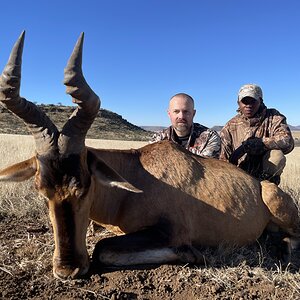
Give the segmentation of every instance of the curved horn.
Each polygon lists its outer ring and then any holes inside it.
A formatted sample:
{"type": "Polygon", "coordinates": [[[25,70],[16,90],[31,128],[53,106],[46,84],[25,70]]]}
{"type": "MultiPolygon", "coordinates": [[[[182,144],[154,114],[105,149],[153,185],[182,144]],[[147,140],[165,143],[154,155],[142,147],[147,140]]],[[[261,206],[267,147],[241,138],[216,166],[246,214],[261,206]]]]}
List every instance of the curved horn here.
{"type": "Polygon", "coordinates": [[[17,98],[19,97],[20,83],[21,75],[21,71],[22,57],[25,35],[25,31],[23,31],[18,39],[15,44],[12,50],[7,63],[0,77],[0,101],[6,101],[17,98]]]}
{"type": "Polygon", "coordinates": [[[12,50],[8,61],[0,77],[0,100],[4,106],[6,108],[24,121],[35,140],[37,153],[41,154],[45,154],[52,150],[57,143],[56,143],[58,136],[58,130],[48,117],[36,105],[20,96],[21,73],[22,55],[25,35],[25,31],[23,31],[12,50]]]}
{"type": "Polygon", "coordinates": [[[87,132],[92,124],[99,111],[100,105],[100,100],[99,98],[88,85],[82,73],[82,54],[84,34],[82,32],[75,46],[70,58],[64,71],[64,83],[66,86],[66,93],[72,96],[72,101],[78,105],[78,106],[64,126],[58,141],[59,149],[61,154],[79,153],[83,150],[85,137],[87,132]]]}

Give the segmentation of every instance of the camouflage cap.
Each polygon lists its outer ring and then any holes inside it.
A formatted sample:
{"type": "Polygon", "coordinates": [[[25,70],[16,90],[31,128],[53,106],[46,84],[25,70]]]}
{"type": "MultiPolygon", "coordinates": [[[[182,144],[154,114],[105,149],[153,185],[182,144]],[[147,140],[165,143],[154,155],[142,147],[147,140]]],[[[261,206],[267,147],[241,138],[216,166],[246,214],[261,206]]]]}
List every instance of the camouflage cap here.
{"type": "Polygon", "coordinates": [[[259,100],[264,97],[263,96],[262,90],[258,85],[252,84],[246,84],[241,87],[238,94],[238,101],[241,101],[243,98],[248,97],[255,98],[253,99],[259,100]]]}

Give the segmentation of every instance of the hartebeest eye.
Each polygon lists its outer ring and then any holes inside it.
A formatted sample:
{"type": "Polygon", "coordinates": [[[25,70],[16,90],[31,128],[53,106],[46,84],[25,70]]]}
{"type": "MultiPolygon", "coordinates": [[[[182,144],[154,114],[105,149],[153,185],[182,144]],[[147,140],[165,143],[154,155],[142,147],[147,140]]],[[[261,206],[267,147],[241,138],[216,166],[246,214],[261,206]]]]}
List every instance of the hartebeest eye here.
{"type": "Polygon", "coordinates": [[[14,47],[8,63],[0,78],[0,99],[5,107],[17,115],[25,122],[35,139],[37,156],[16,167],[8,168],[0,172],[0,180],[7,180],[11,178],[25,179],[36,174],[35,180],[37,189],[48,199],[49,211],[55,243],[55,249],[53,257],[53,272],[55,277],[63,279],[74,278],[87,273],[89,268],[89,256],[86,245],[86,233],[90,219],[109,228],[117,228],[123,235],[102,239],[97,245],[93,254],[93,262],[99,261],[103,265],[124,266],[128,265],[178,262],[195,264],[203,261],[202,246],[243,245],[256,241],[270,223],[276,224],[283,233],[296,237],[300,237],[300,222],[296,205],[291,197],[274,184],[267,181],[259,181],[242,170],[229,163],[215,159],[205,159],[193,156],[185,149],[169,140],[147,145],[135,151],[121,150],[87,149],[84,144],[87,132],[99,111],[100,100],[84,79],[81,67],[82,57],[83,33],[79,38],[65,70],[64,83],[73,102],[78,106],[60,132],[48,117],[34,104],[19,96],[21,73],[21,57],[24,38],[23,33],[14,47]]]}

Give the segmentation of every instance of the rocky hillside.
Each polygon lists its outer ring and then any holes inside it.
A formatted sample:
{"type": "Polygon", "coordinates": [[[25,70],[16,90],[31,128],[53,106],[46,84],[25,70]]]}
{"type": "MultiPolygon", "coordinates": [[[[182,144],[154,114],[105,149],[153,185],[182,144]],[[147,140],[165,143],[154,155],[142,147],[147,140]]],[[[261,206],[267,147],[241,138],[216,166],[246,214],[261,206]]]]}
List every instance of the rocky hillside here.
{"type": "MultiPolygon", "coordinates": [[[[104,109],[100,109],[98,115],[87,134],[87,138],[100,139],[129,140],[143,141],[147,140],[151,137],[152,133],[130,123],[119,115],[110,111],[104,109]]],[[[26,135],[29,134],[23,122],[0,105],[0,133],[15,134],[22,134],[26,135]]],[[[46,105],[38,105],[44,111],[60,130],[75,108],[70,106],[46,105]]]]}

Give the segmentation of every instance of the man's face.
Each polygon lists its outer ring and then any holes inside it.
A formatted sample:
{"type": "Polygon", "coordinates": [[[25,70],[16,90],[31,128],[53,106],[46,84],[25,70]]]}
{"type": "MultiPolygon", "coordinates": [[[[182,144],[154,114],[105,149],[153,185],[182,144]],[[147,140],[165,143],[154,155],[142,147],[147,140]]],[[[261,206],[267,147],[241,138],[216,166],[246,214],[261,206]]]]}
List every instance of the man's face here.
{"type": "Polygon", "coordinates": [[[192,126],[194,116],[196,112],[194,109],[194,106],[192,101],[184,96],[179,95],[181,96],[176,96],[172,98],[169,105],[168,114],[170,118],[172,126],[175,130],[178,136],[183,137],[181,136],[185,136],[189,134],[192,126]]]}
{"type": "Polygon", "coordinates": [[[243,115],[247,117],[247,118],[251,118],[255,116],[255,115],[259,109],[261,102],[261,100],[257,100],[251,97],[246,97],[239,101],[239,107],[243,115]]]}

